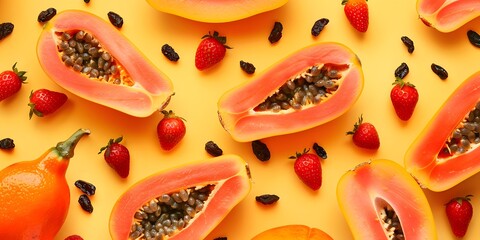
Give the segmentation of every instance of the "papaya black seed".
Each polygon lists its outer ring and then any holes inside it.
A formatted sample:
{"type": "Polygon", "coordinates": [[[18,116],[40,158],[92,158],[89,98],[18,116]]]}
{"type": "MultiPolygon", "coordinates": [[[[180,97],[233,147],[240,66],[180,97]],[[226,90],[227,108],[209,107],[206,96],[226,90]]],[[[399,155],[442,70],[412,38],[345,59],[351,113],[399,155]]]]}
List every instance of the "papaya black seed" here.
{"type": "Polygon", "coordinates": [[[268,39],[272,44],[278,42],[282,37],[283,25],[279,22],[275,22],[273,27],[268,38],[268,39]]]}
{"type": "Polygon", "coordinates": [[[208,141],[205,145],[205,149],[210,155],[215,157],[220,156],[223,154],[223,150],[214,142],[212,141],[208,141]]]}
{"type": "Polygon", "coordinates": [[[93,211],[93,207],[89,198],[86,194],[81,194],[78,200],[78,201],[83,210],[88,211],[86,212],[92,213],[93,211]]]}
{"type": "Polygon", "coordinates": [[[89,3],[91,1],[89,0],[84,0],[85,3],[89,3]]]}
{"type": "Polygon", "coordinates": [[[409,73],[409,69],[408,65],[404,62],[398,67],[397,68],[394,73],[395,77],[398,78],[402,79],[409,73]]]}
{"type": "Polygon", "coordinates": [[[109,20],[115,27],[120,28],[123,26],[123,18],[118,14],[114,12],[110,11],[107,15],[109,19],[109,20]]]}
{"type": "Polygon", "coordinates": [[[214,238],[214,240],[227,240],[227,237],[216,237],[218,238],[214,238]]]}
{"type": "Polygon", "coordinates": [[[279,196],[278,196],[274,194],[264,194],[255,197],[256,201],[260,203],[265,205],[269,205],[274,203],[278,201],[280,199],[279,196]]]}
{"type": "Polygon", "coordinates": [[[327,154],[324,148],[317,143],[314,143],[313,146],[313,148],[317,155],[323,159],[326,159],[327,158],[327,154]]]}
{"type": "Polygon", "coordinates": [[[414,42],[407,36],[403,36],[402,35],[401,40],[407,48],[407,49],[409,53],[413,53],[414,49],[415,49],[414,46],[414,42]]]}
{"type": "Polygon", "coordinates": [[[1,40],[6,37],[12,33],[14,28],[14,24],[9,22],[5,22],[0,24],[0,40],[1,40]]]}
{"type": "Polygon", "coordinates": [[[329,22],[329,19],[325,18],[320,18],[322,19],[318,19],[314,24],[311,30],[311,34],[316,37],[316,35],[317,37],[320,33],[329,22]]]}
{"type": "Polygon", "coordinates": [[[448,72],[442,67],[441,66],[434,63],[432,63],[431,66],[432,71],[439,77],[440,77],[440,79],[444,80],[448,78],[448,72]]]}
{"type": "Polygon", "coordinates": [[[252,63],[246,62],[242,60],[240,62],[240,66],[243,71],[249,74],[253,74],[254,73],[256,69],[254,65],[252,63]]]}
{"type": "Polygon", "coordinates": [[[0,141],[0,149],[13,149],[15,147],[14,140],[10,138],[5,138],[1,140],[0,141]]]}
{"type": "Polygon", "coordinates": [[[49,8],[45,10],[40,12],[38,16],[37,21],[41,23],[46,22],[53,18],[56,14],[57,12],[55,8],[49,8]]]}
{"type": "Polygon", "coordinates": [[[475,47],[479,47],[480,49],[480,35],[476,32],[472,30],[468,30],[470,31],[467,31],[467,36],[471,44],[475,46],[475,47]]]}
{"type": "Polygon", "coordinates": [[[257,158],[258,159],[261,161],[267,161],[270,159],[271,155],[267,145],[259,140],[256,140],[251,143],[253,152],[257,158]]]}
{"type": "Polygon", "coordinates": [[[89,196],[94,195],[96,190],[96,187],[92,184],[88,182],[82,180],[78,180],[75,182],[75,186],[81,190],[81,191],[89,196]]]}
{"type": "Polygon", "coordinates": [[[169,60],[175,62],[179,60],[179,56],[177,52],[168,44],[164,44],[161,49],[164,56],[169,60]]]}

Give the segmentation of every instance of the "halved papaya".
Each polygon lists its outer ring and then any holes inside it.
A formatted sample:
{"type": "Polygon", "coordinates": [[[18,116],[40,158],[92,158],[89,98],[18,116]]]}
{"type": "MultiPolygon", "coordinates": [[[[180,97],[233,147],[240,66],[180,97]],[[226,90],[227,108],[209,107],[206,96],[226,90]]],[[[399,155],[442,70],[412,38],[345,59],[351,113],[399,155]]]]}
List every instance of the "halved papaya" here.
{"type": "Polygon", "coordinates": [[[333,240],[333,238],[323,231],[319,229],[310,227],[305,225],[285,225],[266,230],[258,234],[251,239],[254,240],[276,240],[280,239],[297,240],[333,240]]]}
{"type": "Polygon", "coordinates": [[[110,23],[90,13],[77,10],[69,10],[59,13],[46,24],[39,38],[37,46],[37,54],[39,62],[47,75],[56,83],[70,92],[90,101],[115,109],[133,116],[144,117],[148,116],[167,105],[173,92],[173,86],[169,78],[158,69],[127,39],[110,23]]]}
{"type": "Polygon", "coordinates": [[[451,1],[447,0],[417,0],[417,12],[420,18],[426,25],[434,28],[441,32],[450,32],[459,28],[480,15],[480,1],[476,0],[455,0],[451,1]]]}
{"type": "Polygon", "coordinates": [[[265,12],[276,9],[286,4],[289,0],[251,0],[247,1],[235,0],[186,0],[147,0],[148,3],[155,9],[159,11],[175,15],[200,22],[208,22],[212,23],[229,22],[242,19],[265,12]]]}
{"type": "Polygon", "coordinates": [[[393,161],[384,159],[376,159],[369,162],[365,162],[358,165],[353,169],[345,173],[340,179],[337,185],[337,198],[340,208],[355,239],[366,239],[370,240],[381,239],[437,239],[434,218],[428,201],[424,193],[413,177],[409,175],[401,165],[393,161]]]}
{"type": "Polygon", "coordinates": [[[148,177],[135,184],[124,193],[117,201],[113,208],[110,218],[110,233],[113,240],[134,239],[150,239],[149,237],[161,236],[168,239],[204,239],[223,219],[248,193],[251,187],[248,165],[243,159],[235,155],[223,155],[218,157],[177,167],[148,177]]]}
{"type": "Polygon", "coordinates": [[[408,172],[412,174],[422,186],[433,191],[444,191],[458,184],[476,173],[480,172],[480,149],[478,148],[480,141],[480,72],[477,72],[465,80],[449,97],[443,104],[408,149],[405,155],[405,166],[408,172]]]}
{"type": "Polygon", "coordinates": [[[218,113],[220,122],[226,131],[237,141],[245,142],[273,136],[297,132],[311,128],[335,119],[351,108],[361,94],[363,87],[363,72],[357,55],[344,45],[332,42],[315,44],[299,50],[276,63],[254,80],[242,84],[226,92],[218,101],[218,113]]]}

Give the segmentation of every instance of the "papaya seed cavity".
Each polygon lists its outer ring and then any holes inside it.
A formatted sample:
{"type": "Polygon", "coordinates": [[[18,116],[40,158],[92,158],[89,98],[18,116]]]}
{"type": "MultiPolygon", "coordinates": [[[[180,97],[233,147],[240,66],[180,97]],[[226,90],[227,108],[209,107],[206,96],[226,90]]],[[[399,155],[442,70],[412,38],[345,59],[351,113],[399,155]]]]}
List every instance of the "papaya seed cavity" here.
{"type": "Polygon", "coordinates": [[[382,199],[378,198],[375,201],[377,212],[379,223],[385,231],[387,239],[392,240],[404,240],[405,238],[402,228],[400,220],[398,216],[392,206],[386,201],[382,199]]]}
{"type": "Polygon", "coordinates": [[[143,205],[133,216],[133,221],[130,232],[129,239],[164,239],[165,236],[172,236],[187,226],[204,207],[211,194],[215,187],[214,183],[201,187],[194,187],[180,190],[175,192],[164,194],[153,199],[143,205]]]}
{"type": "Polygon", "coordinates": [[[56,32],[57,40],[57,49],[62,60],[66,66],[71,68],[75,71],[85,75],[89,78],[107,82],[113,84],[131,86],[135,84],[123,67],[108,51],[102,47],[101,43],[91,34],[82,30],[70,30],[72,31],[56,32]]]}
{"type": "Polygon", "coordinates": [[[333,64],[322,64],[312,66],[288,80],[273,94],[264,101],[254,108],[254,111],[261,112],[269,111],[274,113],[286,110],[300,110],[305,107],[312,104],[318,104],[326,99],[338,89],[342,76],[342,72],[350,67],[346,64],[341,65],[333,64]]]}

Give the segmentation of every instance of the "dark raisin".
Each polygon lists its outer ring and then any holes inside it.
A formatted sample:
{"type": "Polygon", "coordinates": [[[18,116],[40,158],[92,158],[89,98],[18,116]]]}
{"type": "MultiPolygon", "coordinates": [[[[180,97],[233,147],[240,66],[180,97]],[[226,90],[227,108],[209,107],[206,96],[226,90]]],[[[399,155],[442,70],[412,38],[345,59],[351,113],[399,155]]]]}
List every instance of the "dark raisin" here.
{"type": "Polygon", "coordinates": [[[107,14],[110,21],[115,27],[120,28],[123,26],[123,18],[118,14],[114,12],[111,11],[107,14]]]}
{"type": "Polygon", "coordinates": [[[13,149],[15,147],[14,140],[10,138],[5,138],[1,140],[0,141],[0,149],[13,149]]]}
{"type": "Polygon", "coordinates": [[[262,142],[260,140],[256,140],[251,143],[253,152],[257,158],[258,159],[261,161],[268,161],[270,158],[271,157],[270,152],[266,144],[262,142]]]}
{"type": "Polygon", "coordinates": [[[278,201],[280,197],[274,194],[262,194],[264,195],[257,196],[255,197],[256,201],[261,203],[265,205],[269,205],[274,203],[278,201]]]}
{"type": "Polygon", "coordinates": [[[273,29],[272,29],[268,38],[268,39],[272,44],[278,42],[282,37],[283,25],[279,22],[275,22],[274,25],[273,29]]]}
{"type": "Polygon", "coordinates": [[[75,186],[81,190],[84,193],[90,196],[95,194],[96,188],[94,185],[88,182],[82,180],[78,180],[75,182],[75,186]]]}
{"type": "Polygon", "coordinates": [[[179,56],[172,47],[168,44],[164,44],[161,49],[164,56],[169,60],[175,62],[179,60],[179,56]]]}
{"type": "Polygon", "coordinates": [[[325,18],[320,18],[322,19],[317,20],[314,24],[311,30],[311,34],[316,37],[316,35],[317,37],[320,33],[329,22],[329,19],[325,18]]]}
{"type": "Polygon", "coordinates": [[[40,12],[38,16],[37,21],[41,23],[46,22],[53,18],[56,14],[57,12],[55,8],[49,8],[45,10],[40,12]]]}
{"type": "Polygon", "coordinates": [[[471,44],[475,46],[475,47],[479,47],[480,49],[480,35],[476,32],[472,30],[469,30],[467,33],[468,38],[471,44]]]}
{"type": "Polygon", "coordinates": [[[81,194],[78,200],[78,201],[83,210],[88,211],[86,212],[92,213],[93,211],[93,207],[89,198],[86,194],[81,194]]]}
{"type": "Polygon", "coordinates": [[[218,238],[214,238],[214,240],[227,240],[227,237],[216,237],[218,238]]]}
{"type": "Polygon", "coordinates": [[[327,154],[324,148],[316,143],[314,143],[313,146],[313,148],[317,155],[323,159],[326,159],[327,158],[327,154]]]}
{"type": "Polygon", "coordinates": [[[398,67],[397,67],[394,73],[395,77],[398,78],[402,79],[409,73],[409,69],[408,65],[404,62],[398,67]]]}
{"type": "Polygon", "coordinates": [[[432,71],[439,77],[440,77],[440,79],[444,80],[448,78],[448,72],[442,67],[434,63],[432,63],[431,66],[432,71]]]}
{"type": "Polygon", "coordinates": [[[89,0],[84,0],[85,3],[89,3],[91,1],[89,0]]]}
{"type": "Polygon", "coordinates": [[[253,74],[254,73],[256,69],[254,65],[252,63],[246,62],[242,60],[240,62],[240,66],[243,71],[249,74],[253,74]]]}
{"type": "Polygon", "coordinates": [[[223,150],[215,143],[212,141],[208,141],[205,145],[205,150],[211,155],[215,157],[220,156],[223,154],[223,150]]]}
{"type": "Polygon", "coordinates": [[[415,49],[414,47],[414,43],[410,38],[406,36],[402,36],[401,39],[401,40],[407,48],[407,50],[409,53],[413,53],[414,49],[415,49]]]}
{"type": "Polygon", "coordinates": [[[6,37],[12,33],[14,28],[14,24],[9,22],[5,22],[0,24],[0,40],[6,37]]]}

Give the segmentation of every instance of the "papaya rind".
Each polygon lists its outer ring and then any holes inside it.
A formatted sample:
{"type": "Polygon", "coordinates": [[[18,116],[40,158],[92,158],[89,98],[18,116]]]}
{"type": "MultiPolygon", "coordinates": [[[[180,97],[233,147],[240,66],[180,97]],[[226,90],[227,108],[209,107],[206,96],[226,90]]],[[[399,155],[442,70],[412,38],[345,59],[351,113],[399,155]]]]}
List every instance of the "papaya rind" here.
{"type": "Polygon", "coordinates": [[[291,225],[287,225],[275,227],[264,231],[258,234],[251,239],[254,240],[276,240],[280,239],[297,240],[333,240],[333,238],[323,231],[317,228],[313,228],[305,225],[299,225],[293,224],[291,225]]]}
{"type": "Polygon", "coordinates": [[[250,191],[251,185],[246,163],[241,157],[231,154],[227,154],[221,156],[175,167],[147,177],[131,186],[126,192],[122,194],[116,202],[112,210],[110,218],[110,234],[113,240],[127,239],[135,212],[144,204],[154,198],[159,196],[164,193],[170,193],[185,188],[199,186],[216,183],[217,185],[212,193],[213,196],[206,202],[204,207],[187,226],[169,239],[204,239],[250,191]]]}
{"type": "Polygon", "coordinates": [[[458,0],[454,1],[438,0],[417,0],[417,6],[416,6],[419,17],[425,24],[441,32],[451,32],[461,27],[479,16],[480,16],[480,1],[476,0],[458,0]]]}
{"type": "Polygon", "coordinates": [[[424,193],[413,177],[399,164],[391,160],[383,159],[377,159],[357,165],[354,169],[352,169],[342,175],[337,184],[337,198],[339,206],[355,239],[367,239],[371,240],[380,239],[386,239],[385,233],[378,219],[377,210],[377,201],[382,200],[390,204],[396,212],[401,222],[404,233],[406,239],[437,239],[436,227],[432,212],[428,201],[424,193]]]}
{"type": "Polygon", "coordinates": [[[355,53],[345,45],[334,42],[326,42],[311,45],[296,51],[274,64],[256,78],[233,88],[222,95],[218,102],[218,113],[220,122],[226,131],[238,142],[246,142],[269,137],[297,132],[312,128],[330,121],[342,115],[352,107],[359,97],[363,89],[364,79],[360,61],[355,53]],[[297,111],[291,111],[287,113],[276,114],[257,112],[251,110],[278,89],[289,79],[311,66],[323,63],[346,64],[350,66],[339,87],[333,95],[319,104],[297,111]]]}
{"type": "Polygon", "coordinates": [[[199,22],[216,23],[230,22],[243,19],[265,12],[279,8],[286,4],[289,0],[268,0],[258,1],[252,0],[245,2],[237,0],[202,0],[204,1],[192,0],[183,1],[175,0],[146,0],[156,10],[199,22]]]}
{"type": "Polygon", "coordinates": [[[480,99],[480,71],[471,75],[460,85],[454,91],[442,105],[410,146],[405,155],[404,162],[406,170],[412,174],[422,186],[436,192],[447,190],[451,188],[477,173],[480,172],[480,151],[477,147],[464,154],[438,161],[438,154],[444,146],[453,131],[464,118],[475,106],[480,99]]]}
{"type": "Polygon", "coordinates": [[[145,117],[150,115],[154,112],[163,109],[169,102],[170,98],[173,94],[173,85],[169,78],[147,59],[142,53],[111,24],[97,16],[87,12],[78,10],[66,10],[59,13],[46,23],[37,43],[37,57],[46,74],[56,83],[73,94],[85,99],[137,117],[145,117]],[[108,43],[101,46],[109,51],[122,65],[135,82],[134,86],[117,85],[91,79],[86,76],[75,71],[71,68],[65,66],[57,50],[55,32],[81,29],[91,33],[102,43],[108,43]]]}

